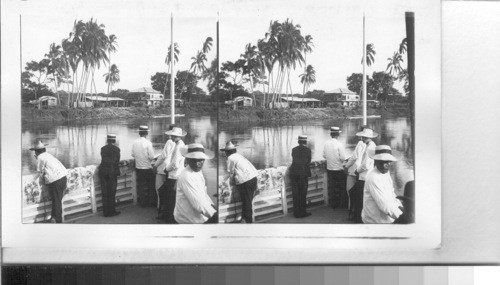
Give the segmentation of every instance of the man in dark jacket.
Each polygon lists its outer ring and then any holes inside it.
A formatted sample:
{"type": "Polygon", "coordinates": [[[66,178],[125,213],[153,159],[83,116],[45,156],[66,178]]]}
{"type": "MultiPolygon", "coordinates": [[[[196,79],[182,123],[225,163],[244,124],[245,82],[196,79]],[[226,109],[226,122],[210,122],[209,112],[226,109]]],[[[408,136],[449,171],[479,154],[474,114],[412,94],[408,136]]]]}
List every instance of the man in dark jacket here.
{"type": "Polygon", "coordinates": [[[117,178],[120,174],[118,163],[120,160],[120,149],[115,145],[116,141],[116,135],[112,134],[107,134],[107,145],[101,148],[101,154],[102,160],[99,169],[99,175],[102,194],[103,211],[104,217],[113,217],[121,213],[115,210],[115,198],[117,187],[117,178]]]}
{"type": "Polygon", "coordinates": [[[293,204],[294,214],[295,218],[303,218],[311,215],[312,214],[306,211],[306,202],[308,183],[308,177],[311,176],[310,166],[311,160],[311,150],[306,146],[307,142],[307,136],[301,135],[298,138],[298,146],[292,149],[292,156],[293,160],[290,169],[290,177],[292,186],[293,204]]]}

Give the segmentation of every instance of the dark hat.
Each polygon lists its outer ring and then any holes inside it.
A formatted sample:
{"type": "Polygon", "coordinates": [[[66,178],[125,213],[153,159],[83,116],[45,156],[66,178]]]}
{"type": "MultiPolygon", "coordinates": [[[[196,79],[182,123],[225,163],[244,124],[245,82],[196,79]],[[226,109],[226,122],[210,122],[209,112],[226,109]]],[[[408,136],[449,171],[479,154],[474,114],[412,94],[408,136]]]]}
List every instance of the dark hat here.
{"type": "Polygon", "coordinates": [[[298,138],[299,141],[307,141],[307,139],[308,139],[306,135],[299,135],[298,138]]]}
{"type": "Polygon", "coordinates": [[[141,125],[140,127],[139,125],[139,131],[148,131],[149,129],[149,127],[145,125],[141,125]]]}
{"type": "Polygon", "coordinates": [[[116,140],[116,134],[108,134],[107,137],[108,140],[116,140]]]}
{"type": "Polygon", "coordinates": [[[404,189],[404,194],[403,196],[399,196],[395,197],[403,201],[407,201],[413,203],[414,203],[415,197],[415,193],[414,180],[410,180],[412,181],[407,182],[404,189]]]}
{"type": "Polygon", "coordinates": [[[341,131],[339,127],[333,126],[330,128],[330,132],[333,133],[341,133],[341,131]]]}
{"type": "Polygon", "coordinates": [[[35,142],[34,146],[31,148],[30,149],[31,151],[43,149],[49,144],[45,144],[43,143],[39,140],[36,142],[35,142]]]}

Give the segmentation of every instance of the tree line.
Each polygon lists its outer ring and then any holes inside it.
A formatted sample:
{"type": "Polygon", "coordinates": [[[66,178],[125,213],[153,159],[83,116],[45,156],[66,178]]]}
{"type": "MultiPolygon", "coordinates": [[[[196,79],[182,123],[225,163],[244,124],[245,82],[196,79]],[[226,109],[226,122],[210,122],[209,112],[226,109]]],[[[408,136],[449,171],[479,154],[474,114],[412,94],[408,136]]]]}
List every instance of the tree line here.
{"type": "Polygon", "coordinates": [[[68,37],[61,40],[60,44],[52,43],[48,51],[41,60],[26,63],[25,70],[22,74],[22,96],[25,100],[51,94],[48,85],[52,83],[60,105],[59,88],[66,89],[68,97],[68,107],[77,107],[79,102],[85,102],[85,96],[89,93],[97,96],[95,80],[95,72],[102,67],[107,69],[104,79],[108,86],[108,95],[112,86],[120,80],[118,67],[111,63],[111,54],[117,51],[117,37],[112,34],[107,36],[104,24],[100,24],[92,18],[88,21],[76,20],[68,37]]]}

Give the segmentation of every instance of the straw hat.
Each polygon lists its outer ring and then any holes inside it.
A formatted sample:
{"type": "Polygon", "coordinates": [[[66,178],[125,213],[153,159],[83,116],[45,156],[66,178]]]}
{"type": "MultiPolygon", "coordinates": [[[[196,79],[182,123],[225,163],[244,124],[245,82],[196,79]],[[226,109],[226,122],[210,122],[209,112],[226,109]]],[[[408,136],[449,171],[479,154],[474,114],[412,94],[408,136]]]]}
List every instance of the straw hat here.
{"type": "Polygon", "coordinates": [[[334,126],[330,128],[330,133],[340,133],[342,132],[339,127],[334,126]]]}
{"type": "Polygon", "coordinates": [[[140,127],[139,125],[139,131],[148,131],[149,129],[149,127],[145,125],[141,125],[140,127]]]}
{"type": "Polygon", "coordinates": [[[378,133],[374,132],[373,130],[369,128],[366,128],[361,132],[356,133],[356,136],[364,137],[369,138],[374,138],[378,136],[378,133]]]}
{"type": "Polygon", "coordinates": [[[228,143],[227,141],[225,148],[219,149],[222,151],[227,151],[236,149],[236,148],[230,140],[228,143]]]}
{"type": "Polygon", "coordinates": [[[177,127],[173,127],[172,129],[164,133],[167,135],[175,136],[179,137],[183,137],[186,136],[187,132],[182,130],[181,128],[177,127]]]}
{"type": "Polygon", "coordinates": [[[32,148],[30,148],[31,151],[36,150],[44,149],[48,144],[46,144],[42,143],[39,139],[34,145],[32,148]]]}
{"type": "Polygon", "coordinates": [[[209,159],[209,158],[205,153],[205,151],[203,145],[198,143],[189,144],[189,145],[181,148],[180,151],[183,156],[187,158],[198,159],[209,159]]]}
{"type": "Polygon", "coordinates": [[[306,135],[299,135],[298,137],[298,141],[307,141],[307,139],[308,139],[306,135]]]}
{"type": "Polygon", "coordinates": [[[397,159],[392,155],[392,151],[390,146],[384,145],[380,145],[375,147],[375,152],[369,156],[374,160],[391,161],[397,161],[397,159]]]}
{"type": "Polygon", "coordinates": [[[116,134],[107,134],[107,139],[110,140],[116,140],[116,134]]]}

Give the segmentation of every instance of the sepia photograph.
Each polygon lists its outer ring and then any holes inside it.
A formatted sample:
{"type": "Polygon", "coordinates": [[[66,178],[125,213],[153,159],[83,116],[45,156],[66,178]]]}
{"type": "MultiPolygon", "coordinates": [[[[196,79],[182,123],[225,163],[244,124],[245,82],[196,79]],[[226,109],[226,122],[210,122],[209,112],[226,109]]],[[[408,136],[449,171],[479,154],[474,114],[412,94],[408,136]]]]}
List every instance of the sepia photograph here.
{"type": "Polygon", "coordinates": [[[232,42],[226,46],[223,40],[224,51],[221,55],[220,89],[219,122],[219,205],[221,222],[352,224],[358,223],[379,224],[414,222],[414,122],[415,18],[412,12],[395,12],[389,9],[372,13],[340,8],[331,10],[332,16],[321,18],[302,16],[291,18],[267,18],[247,15],[245,19],[221,18],[221,38],[231,38],[232,42]],[[372,169],[376,175],[368,177],[372,169]],[[363,187],[368,179],[369,187],[363,187]]]}
{"type": "Polygon", "coordinates": [[[311,260],[356,262],[356,256],[330,254],[347,249],[370,250],[435,249],[441,247],[441,78],[440,31],[432,28],[440,23],[439,2],[385,1],[242,1],[71,1],[64,5],[58,0],[38,1],[6,1],[2,33],[2,54],[2,94],[13,94],[2,98],[2,223],[3,241],[10,262],[59,254],[62,263],[89,260],[122,261],[135,263],[208,262],[292,262],[304,255],[311,260]],[[90,257],[89,249],[99,249],[90,257]]]}
{"type": "Polygon", "coordinates": [[[30,3],[31,7],[20,15],[20,30],[22,70],[21,77],[22,163],[23,223],[143,224],[202,223],[216,220],[217,201],[216,196],[217,161],[215,155],[217,132],[216,100],[210,89],[216,71],[211,65],[216,57],[215,44],[216,18],[174,18],[167,14],[144,14],[131,11],[126,14],[107,13],[98,16],[90,6],[73,13],[50,13],[52,7],[39,3],[30,3]],[[201,158],[199,169],[186,179],[198,181],[196,185],[185,184],[187,194],[176,194],[177,181],[184,169],[193,169],[188,161],[201,158]],[[195,156],[180,153],[195,143],[202,150],[195,156]],[[179,198],[181,204],[175,219],[174,210],[179,198]],[[35,17],[44,10],[48,17],[35,17]]]}

